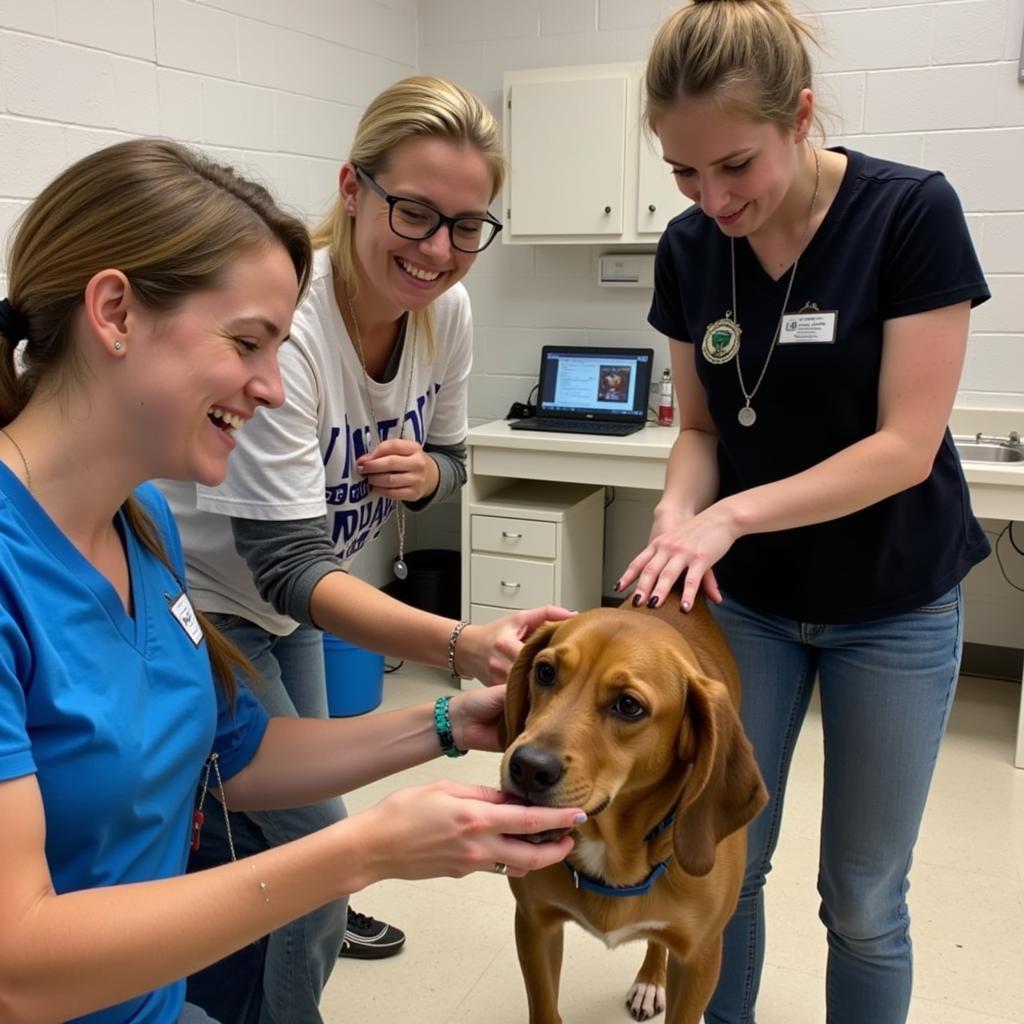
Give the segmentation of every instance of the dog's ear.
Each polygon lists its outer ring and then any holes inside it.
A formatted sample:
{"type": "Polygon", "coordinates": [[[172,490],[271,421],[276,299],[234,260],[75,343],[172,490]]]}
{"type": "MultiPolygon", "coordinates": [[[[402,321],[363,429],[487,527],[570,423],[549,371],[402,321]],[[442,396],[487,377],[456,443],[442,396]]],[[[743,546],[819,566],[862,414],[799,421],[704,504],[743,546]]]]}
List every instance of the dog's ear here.
{"type": "Polygon", "coordinates": [[[767,801],[767,793],[751,749],[725,685],[705,676],[689,675],[687,701],[679,739],[679,757],[693,766],[677,811],[674,829],[674,853],[684,871],[695,876],[706,875],[713,867],[717,843],[752,820],[767,801]]]}
{"type": "Polygon", "coordinates": [[[498,737],[503,751],[523,731],[529,711],[529,687],[532,664],[536,655],[548,642],[558,626],[558,622],[547,622],[538,627],[527,639],[509,670],[507,681],[504,721],[499,727],[498,737]]]}

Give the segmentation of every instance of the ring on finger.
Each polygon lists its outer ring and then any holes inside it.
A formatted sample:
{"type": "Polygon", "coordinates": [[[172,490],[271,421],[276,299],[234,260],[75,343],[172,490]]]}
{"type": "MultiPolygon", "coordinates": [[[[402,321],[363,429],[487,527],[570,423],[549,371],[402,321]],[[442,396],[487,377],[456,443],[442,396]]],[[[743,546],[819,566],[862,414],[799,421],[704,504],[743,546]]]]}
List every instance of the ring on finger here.
{"type": "Polygon", "coordinates": [[[502,862],[495,862],[491,870],[495,873],[501,875],[507,875],[508,871],[508,865],[502,862]]]}

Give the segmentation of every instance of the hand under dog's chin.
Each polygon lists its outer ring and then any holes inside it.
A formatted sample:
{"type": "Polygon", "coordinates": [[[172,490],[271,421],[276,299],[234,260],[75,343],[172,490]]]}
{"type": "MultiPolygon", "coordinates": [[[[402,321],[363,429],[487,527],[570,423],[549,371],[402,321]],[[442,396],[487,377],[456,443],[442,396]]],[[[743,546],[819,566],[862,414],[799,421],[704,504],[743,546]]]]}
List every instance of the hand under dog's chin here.
{"type": "Polygon", "coordinates": [[[558,841],[565,836],[570,835],[575,831],[571,828],[563,828],[561,829],[552,829],[537,833],[515,835],[514,838],[536,844],[558,841]]]}
{"type": "MultiPolygon", "coordinates": [[[[576,830],[570,826],[565,828],[551,829],[536,833],[526,834],[515,834],[515,838],[528,842],[536,844],[556,841],[566,836],[573,834],[576,830]]],[[[518,794],[514,794],[513,802],[529,806],[560,806],[551,804],[544,804],[525,798],[518,794]]],[[[588,820],[593,818],[607,807],[610,802],[610,798],[605,798],[592,810],[588,812],[588,820]]]]}
{"type": "MultiPolygon", "coordinates": [[[[535,844],[556,841],[574,832],[573,827],[544,830],[540,832],[525,834],[511,834],[511,837],[535,844]]],[[[558,806],[551,804],[544,804],[530,799],[517,792],[506,790],[506,794],[510,797],[508,802],[527,806],[558,806]]]]}

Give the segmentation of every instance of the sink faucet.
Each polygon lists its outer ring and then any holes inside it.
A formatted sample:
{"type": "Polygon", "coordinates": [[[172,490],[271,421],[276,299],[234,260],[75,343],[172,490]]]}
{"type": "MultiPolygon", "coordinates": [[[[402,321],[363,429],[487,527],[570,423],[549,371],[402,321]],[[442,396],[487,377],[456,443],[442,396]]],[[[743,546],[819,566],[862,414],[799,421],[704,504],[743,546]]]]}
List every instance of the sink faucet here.
{"type": "Polygon", "coordinates": [[[975,443],[988,443],[997,444],[1009,447],[1021,447],[1021,441],[1020,434],[1016,431],[1011,430],[1006,438],[994,436],[986,435],[979,431],[975,436],[975,443]]]}

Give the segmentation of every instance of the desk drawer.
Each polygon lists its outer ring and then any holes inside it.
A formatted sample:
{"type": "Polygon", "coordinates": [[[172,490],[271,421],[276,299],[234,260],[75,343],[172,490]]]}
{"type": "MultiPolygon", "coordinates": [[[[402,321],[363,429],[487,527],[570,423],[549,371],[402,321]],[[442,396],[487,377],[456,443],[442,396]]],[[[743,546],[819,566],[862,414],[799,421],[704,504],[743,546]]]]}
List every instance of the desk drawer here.
{"type": "Polygon", "coordinates": [[[497,619],[510,614],[510,608],[496,607],[485,605],[471,604],[470,608],[469,621],[475,625],[482,625],[492,622],[497,619]]]}
{"type": "Polygon", "coordinates": [[[555,565],[549,562],[538,562],[472,553],[471,558],[470,587],[472,603],[514,609],[524,609],[553,602],[555,589],[555,565]]]}
{"type": "Polygon", "coordinates": [[[481,515],[472,515],[471,520],[471,550],[538,558],[554,558],[556,554],[556,523],[481,515]]]}

